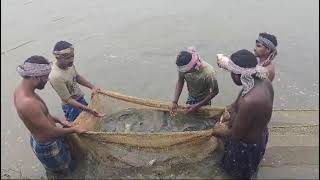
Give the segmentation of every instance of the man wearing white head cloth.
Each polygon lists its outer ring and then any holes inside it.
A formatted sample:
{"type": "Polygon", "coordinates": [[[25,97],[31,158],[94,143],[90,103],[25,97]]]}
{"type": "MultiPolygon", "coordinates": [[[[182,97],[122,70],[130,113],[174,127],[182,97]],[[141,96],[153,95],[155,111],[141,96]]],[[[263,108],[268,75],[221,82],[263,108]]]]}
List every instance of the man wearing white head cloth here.
{"type": "Polygon", "coordinates": [[[23,64],[17,67],[17,71],[23,79],[14,92],[14,103],[18,114],[21,119],[30,132],[30,141],[32,149],[45,168],[48,173],[52,173],[65,174],[74,168],[74,162],[71,158],[69,147],[64,141],[64,136],[73,133],[82,133],[87,130],[75,127],[71,127],[71,124],[64,118],[57,118],[51,115],[45,103],[35,91],[36,89],[43,90],[48,80],[49,73],[51,72],[51,64],[48,60],[41,56],[32,56],[26,60],[23,64]],[[56,126],[56,123],[60,124],[62,127],[56,126]]]}
{"type": "Polygon", "coordinates": [[[212,136],[221,137],[224,141],[224,154],[221,164],[225,171],[235,178],[244,179],[248,179],[257,172],[258,166],[265,152],[268,139],[268,131],[267,126],[271,118],[273,106],[273,102],[274,94],[271,82],[267,79],[268,73],[266,69],[258,64],[256,57],[249,50],[241,50],[232,54],[230,58],[221,54],[218,54],[218,66],[230,72],[234,83],[242,88],[235,102],[231,107],[234,113],[230,116],[230,120],[223,123],[217,123],[213,131],[212,136]]]}
{"type": "Polygon", "coordinates": [[[260,33],[256,41],[256,44],[254,50],[255,56],[256,56],[258,60],[258,64],[264,67],[268,70],[268,77],[270,81],[274,81],[273,80],[275,76],[275,67],[273,61],[277,54],[277,46],[278,44],[277,39],[274,35],[266,33],[260,33]]]}
{"type": "Polygon", "coordinates": [[[188,110],[188,114],[194,112],[202,106],[207,105],[211,105],[211,101],[219,92],[218,84],[215,77],[215,73],[213,67],[199,57],[200,56],[194,47],[190,47],[185,51],[181,51],[177,57],[176,62],[178,73],[178,80],[176,86],[174,97],[172,104],[171,113],[175,113],[178,106],[178,101],[182,91],[185,82],[186,80],[189,95],[186,104],[190,105],[188,110]]]}
{"type": "Polygon", "coordinates": [[[80,88],[79,84],[88,88],[92,90],[93,93],[98,91],[99,89],[77,72],[74,63],[74,48],[72,44],[68,42],[64,41],[60,41],[55,44],[53,51],[56,61],[53,65],[52,73],[50,74],[49,79],[50,83],[61,99],[62,101],[62,108],[65,115],[68,121],[73,122],[83,110],[88,112],[98,117],[103,117],[105,114],[100,113],[93,109],[88,107],[88,104],[84,98],[84,94],[80,88]]]}

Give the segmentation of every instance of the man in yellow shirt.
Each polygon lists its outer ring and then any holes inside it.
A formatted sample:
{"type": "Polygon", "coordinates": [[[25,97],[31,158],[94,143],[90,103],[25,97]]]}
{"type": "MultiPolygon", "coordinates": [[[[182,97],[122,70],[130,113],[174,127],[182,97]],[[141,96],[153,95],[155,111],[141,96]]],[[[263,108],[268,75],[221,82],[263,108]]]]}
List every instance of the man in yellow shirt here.
{"type": "Polygon", "coordinates": [[[57,61],[53,65],[52,70],[49,76],[50,83],[60,97],[62,101],[62,108],[64,112],[65,116],[68,120],[68,121],[73,122],[81,112],[83,110],[89,112],[98,117],[102,117],[105,115],[100,113],[93,109],[88,108],[86,100],[84,98],[84,93],[80,90],[79,84],[86,87],[90,89],[94,92],[98,91],[99,89],[87,80],[77,72],[74,63],[74,49],[71,43],[64,41],[58,41],[54,47],[53,53],[57,61]]]}

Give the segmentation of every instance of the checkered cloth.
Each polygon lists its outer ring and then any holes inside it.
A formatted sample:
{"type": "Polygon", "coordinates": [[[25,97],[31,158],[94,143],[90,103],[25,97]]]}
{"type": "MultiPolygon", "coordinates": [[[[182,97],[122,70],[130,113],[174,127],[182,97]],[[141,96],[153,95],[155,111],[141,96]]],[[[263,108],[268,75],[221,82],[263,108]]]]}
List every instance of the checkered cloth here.
{"type": "Polygon", "coordinates": [[[52,142],[44,144],[40,143],[39,143],[35,140],[33,136],[30,137],[30,142],[32,149],[35,154],[47,171],[54,173],[56,173],[68,171],[72,171],[74,167],[74,162],[71,158],[69,147],[66,143],[65,143],[63,138],[59,138],[52,142]]]}
{"type": "MultiPolygon", "coordinates": [[[[64,104],[62,107],[64,113],[66,118],[69,122],[73,122],[79,115],[82,111],[83,110],[74,107],[68,104],[64,104]]],[[[85,97],[80,97],[82,98],[77,99],[78,102],[86,106],[88,105],[88,104],[84,98],[85,97]]]]}

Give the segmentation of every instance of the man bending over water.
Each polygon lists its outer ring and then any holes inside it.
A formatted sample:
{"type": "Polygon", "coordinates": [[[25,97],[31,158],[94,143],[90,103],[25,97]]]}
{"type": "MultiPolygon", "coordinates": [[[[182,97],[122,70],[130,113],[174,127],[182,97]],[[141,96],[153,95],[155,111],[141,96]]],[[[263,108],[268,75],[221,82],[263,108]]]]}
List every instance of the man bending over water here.
{"type": "Polygon", "coordinates": [[[178,106],[178,101],[182,91],[185,82],[186,80],[189,95],[186,104],[190,105],[188,110],[188,114],[194,112],[202,106],[207,105],[211,105],[211,101],[219,92],[218,84],[215,77],[215,73],[213,67],[206,62],[201,59],[197,51],[193,48],[188,48],[188,51],[181,51],[177,57],[176,62],[177,67],[178,71],[178,80],[176,86],[174,97],[172,104],[171,113],[175,113],[178,106]]]}

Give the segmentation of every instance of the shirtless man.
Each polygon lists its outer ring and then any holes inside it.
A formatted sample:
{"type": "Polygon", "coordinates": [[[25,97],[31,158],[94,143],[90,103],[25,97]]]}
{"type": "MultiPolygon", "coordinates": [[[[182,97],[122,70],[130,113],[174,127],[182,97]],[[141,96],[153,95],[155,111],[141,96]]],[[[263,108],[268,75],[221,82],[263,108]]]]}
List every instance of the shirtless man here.
{"type": "Polygon", "coordinates": [[[226,123],[218,123],[213,132],[213,136],[220,137],[225,141],[224,150],[224,155],[222,159],[222,167],[227,173],[236,178],[244,178],[249,179],[257,170],[259,164],[265,152],[268,139],[268,131],[267,126],[271,118],[272,113],[274,93],[272,85],[267,76],[268,74],[266,68],[257,65],[258,62],[253,54],[247,50],[240,50],[231,55],[230,59],[222,54],[218,55],[218,66],[230,72],[232,79],[236,85],[243,87],[236,101],[230,108],[233,108],[234,113],[231,117],[230,121],[226,121],[226,123]]]}
{"type": "Polygon", "coordinates": [[[21,75],[23,79],[14,92],[14,103],[18,114],[21,119],[30,132],[31,133],[30,140],[31,146],[35,154],[45,168],[47,172],[64,174],[73,168],[74,162],[71,158],[69,147],[64,141],[64,136],[73,133],[83,133],[87,130],[76,127],[71,127],[71,125],[65,118],[61,119],[54,117],[50,114],[46,105],[42,99],[35,93],[35,89],[43,90],[48,80],[49,73],[51,72],[51,65],[48,60],[41,56],[31,56],[21,65],[17,66],[17,72],[21,75]],[[56,126],[57,122],[64,127],[60,127],[56,126]]]}
{"type": "Polygon", "coordinates": [[[278,44],[277,39],[274,35],[266,33],[260,33],[259,36],[256,41],[256,45],[254,50],[255,56],[256,56],[258,60],[258,64],[264,67],[268,70],[268,77],[270,81],[274,81],[273,80],[275,76],[275,67],[273,62],[272,61],[275,57],[277,54],[277,50],[276,48],[278,44]]]}

